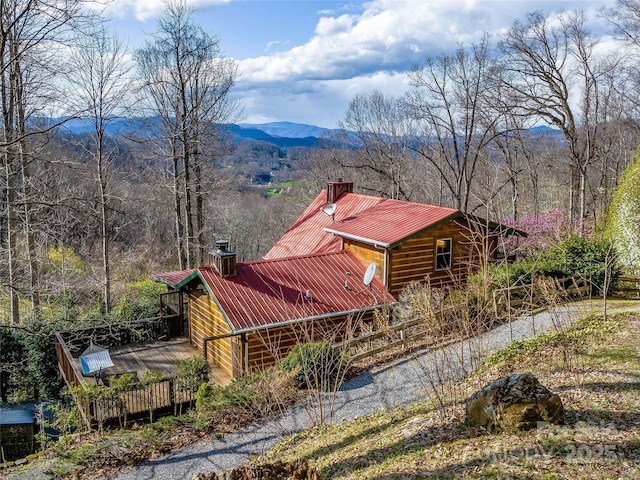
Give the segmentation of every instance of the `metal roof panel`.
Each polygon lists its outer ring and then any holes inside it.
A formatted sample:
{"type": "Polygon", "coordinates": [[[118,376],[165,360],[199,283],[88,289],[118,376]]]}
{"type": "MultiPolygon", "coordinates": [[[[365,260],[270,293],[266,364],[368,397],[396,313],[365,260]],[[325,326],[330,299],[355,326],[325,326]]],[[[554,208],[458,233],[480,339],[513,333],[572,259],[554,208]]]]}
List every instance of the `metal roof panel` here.
{"type": "Polygon", "coordinates": [[[25,406],[17,405],[19,406],[6,406],[0,407],[0,425],[11,425],[34,424],[34,411],[35,409],[33,405],[25,406]]]}
{"type": "Polygon", "coordinates": [[[351,193],[344,193],[335,202],[336,208],[333,215],[327,215],[321,210],[328,206],[326,199],[326,190],[323,190],[276,243],[264,258],[271,259],[339,251],[341,244],[340,239],[322,230],[343,221],[384,201],[386,199],[351,193]]]}
{"type": "Polygon", "coordinates": [[[195,272],[195,269],[188,270],[176,271],[167,272],[155,273],[150,276],[155,280],[164,283],[173,288],[174,288],[191,275],[195,272]]]}
{"type": "Polygon", "coordinates": [[[334,215],[329,217],[321,210],[326,207],[326,190],[323,190],[266,255],[265,259],[271,259],[336,251],[340,249],[341,241],[340,237],[350,238],[386,247],[394,244],[420,231],[436,225],[445,219],[461,214],[460,210],[436,206],[378,197],[349,193],[344,193],[338,198],[334,215]]]}
{"type": "Polygon", "coordinates": [[[364,309],[380,303],[395,302],[395,298],[387,292],[376,276],[370,288],[363,285],[362,281],[366,267],[353,253],[346,251],[333,253],[238,263],[236,277],[221,278],[214,267],[201,267],[198,272],[235,331],[256,328],[306,318],[364,309]]]}
{"type": "Polygon", "coordinates": [[[370,208],[332,225],[324,228],[325,232],[340,236],[386,247],[396,244],[416,233],[437,225],[446,220],[462,214],[459,210],[455,209],[390,199],[385,200],[370,208]]]}

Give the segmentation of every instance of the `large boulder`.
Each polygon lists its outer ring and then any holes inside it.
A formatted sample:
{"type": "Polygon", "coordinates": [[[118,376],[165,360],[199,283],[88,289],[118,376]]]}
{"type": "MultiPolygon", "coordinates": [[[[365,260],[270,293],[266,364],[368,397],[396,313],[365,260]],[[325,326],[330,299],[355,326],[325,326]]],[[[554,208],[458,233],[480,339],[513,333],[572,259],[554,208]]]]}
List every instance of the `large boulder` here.
{"type": "Polygon", "coordinates": [[[513,374],[499,378],[471,396],[466,401],[466,420],[470,425],[485,428],[490,431],[499,432],[512,432],[534,428],[541,422],[562,423],[564,411],[563,405],[559,396],[551,392],[547,388],[540,384],[536,377],[529,373],[523,374],[513,374]]]}

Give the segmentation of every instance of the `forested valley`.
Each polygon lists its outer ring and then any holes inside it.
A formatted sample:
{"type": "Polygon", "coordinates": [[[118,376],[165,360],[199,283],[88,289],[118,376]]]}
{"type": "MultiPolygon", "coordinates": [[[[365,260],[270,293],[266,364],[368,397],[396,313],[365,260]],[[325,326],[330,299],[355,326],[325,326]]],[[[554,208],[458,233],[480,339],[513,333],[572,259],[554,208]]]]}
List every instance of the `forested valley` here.
{"type": "Polygon", "coordinates": [[[539,11],[517,20],[501,38],[486,37],[449,55],[430,57],[407,73],[412,88],[400,98],[378,91],[357,93],[337,130],[328,130],[315,146],[279,147],[261,140],[238,141],[227,127],[241,120],[240,99],[234,97],[233,86],[238,77],[237,64],[220,51],[218,38],[195,24],[184,1],[170,0],[156,30],[141,49],[128,53],[123,42],[76,0],[64,2],[14,0],[0,4],[0,98],[2,102],[0,197],[0,341],[2,401],[56,397],[61,389],[51,351],[51,332],[66,328],[156,315],[161,288],[148,278],[151,272],[188,269],[203,264],[216,239],[228,239],[240,261],[260,259],[329,180],[343,178],[354,182],[356,192],[451,207],[522,228],[543,228],[560,238],[570,233],[596,234],[605,228],[607,208],[623,171],[633,160],[640,136],[637,49],[640,45],[640,3],[622,0],[616,10],[599,12],[618,42],[618,49],[604,49],[600,38],[588,30],[585,13],[571,12],[545,17],[539,11]],[[91,128],[75,134],[64,123],[81,117],[91,128]],[[109,126],[130,119],[130,125],[115,131],[109,126]]]}

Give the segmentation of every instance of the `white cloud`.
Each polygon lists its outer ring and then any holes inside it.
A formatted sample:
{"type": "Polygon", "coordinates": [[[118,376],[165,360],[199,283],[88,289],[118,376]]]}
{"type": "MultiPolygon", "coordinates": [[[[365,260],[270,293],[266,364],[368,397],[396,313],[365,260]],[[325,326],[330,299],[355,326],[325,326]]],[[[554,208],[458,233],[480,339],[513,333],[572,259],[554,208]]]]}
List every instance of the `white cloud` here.
{"type": "MultiPolygon", "coordinates": [[[[161,13],[165,5],[163,0],[113,0],[106,9],[106,14],[119,18],[126,18],[133,17],[140,21],[144,21],[157,16],[161,13]]],[[[187,0],[187,3],[194,8],[228,3],[231,0],[187,0]]],[[[102,5],[96,4],[98,8],[103,9],[102,5]]]]}
{"type": "MultiPolygon", "coordinates": [[[[451,52],[460,45],[468,45],[479,40],[486,31],[496,36],[510,27],[514,20],[523,19],[526,13],[539,9],[549,12],[579,8],[588,12],[589,18],[596,18],[594,9],[604,4],[614,5],[614,0],[589,1],[585,0],[376,0],[355,5],[344,0],[344,4],[336,3],[336,9],[321,11],[311,37],[306,43],[291,47],[275,38],[267,44],[262,56],[240,60],[238,64],[240,75],[236,92],[243,100],[248,121],[292,120],[309,123],[312,117],[317,125],[332,127],[343,117],[349,101],[356,94],[376,89],[399,96],[405,91],[408,83],[406,73],[412,66],[423,62],[427,56],[451,52]]],[[[124,18],[133,17],[143,20],[156,16],[162,11],[162,0],[114,0],[109,12],[124,18]]],[[[224,3],[231,0],[187,0],[194,8],[224,3]]],[[[600,31],[604,28],[601,19],[596,19],[595,24],[600,31]]]]}
{"type": "Polygon", "coordinates": [[[270,83],[259,85],[254,83],[239,81],[235,93],[242,99],[246,117],[242,120],[251,123],[261,123],[285,120],[303,123],[309,123],[328,128],[336,128],[338,121],[344,117],[349,103],[356,94],[376,90],[399,96],[408,88],[408,79],[405,72],[377,72],[370,75],[363,75],[345,79],[311,80],[303,80],[292,83],[270,83]]]}
{"type": "Polygon", "coordinates": [[[314,35],[308,42],[285,51],[266,56],[247,59],[241,62],[241,70],[246,78],[258,82],[281,81],[298,79],[309,79],[348,78],[357,73],[371,73],[380,69],[407,69],[416,63],[422,62],[427,55],[435,55],[450,51],[460,45],[468,45],[479,40],[486,31],[497,35],[509,27],[514,20],[537,8],[544,8],[549,11],[574,7],[587,8],[594,2],[541,2],[473,0],[425,1],[403,0],[376,0],[366,4],[365,10],[359,15],[347,14],[336,16],[324,15],[318,21],[314,35]]]}
{"type": "Polygon", "coordinates": [[[357,22],[357,16],[344,14],[339,17],[321,17],[315,30],[316,35],[321,37],[325,36],[338,35],[344,33],[348,33],[352,28],[355,22],[357,22]]]}
{"type": "Polygon", "coordinates": [[[527,13],[539,9],[551,12],[576,8],[588,10],[589,18],[595,18],[594,9],[606,2],[573,1],[457,0],[437,0],[374,0],[365,4],[365,10],[357,15],[353,13],[338,14],[327,11],[321,13],[312,38],[304,44],[268,55],[243,60],[238,63],[241,76],[238,84],[240,89],[251,86],[255,93],[268,90],[267,101],[255,101],[246,112],[261,111],[263,120],[274,112],[274,119],[283,119],[275,114],[276,106],[269,106],[275,97],[279,101],[278,110],[290,112],[290,119],[296,121],[296,115],[309,115],[307,109],[314,110],[313,115],[325,122],[323,126],[335,126],[336,119],[342,118],[349,101],[355,94],[376,89],[399,96],[407,89],[406,72],[414,65],[423,62],[427,56],[451,52],[459,46],[476,42],[487,32],[496,37],[507,30],[516,19],[523,19],[527,13]]]}
{"type": "Polygon", "coordinates": [[[345,14],[338,16],[324,16],[319,19],[313,36],[307,43],[273,55],[248,59],[241,61],[241,70],[244,76],[256,82],[281,81],[297,78],[308,79],[349,78],[358,73],[371,73],[381,68],[394,70],[410,68],[413,64],[421,62],[427,54],[437,54],[455,47],[459,44],[477,41],[492,23],[491,16],[496,10],[494,3],[459,0],[446,2],[436,1],[377,0],[370,3],[361,15],[345,14]]]}
{"type": "Polygon", "coordinates": [[[280,40],[274,40],[269,42],[268,42],[265,48],[265,52],[269,53],[270,52],[277,50],[278,48],[285,47],[290,43],[288,40],[284,41],[280,40]]]}

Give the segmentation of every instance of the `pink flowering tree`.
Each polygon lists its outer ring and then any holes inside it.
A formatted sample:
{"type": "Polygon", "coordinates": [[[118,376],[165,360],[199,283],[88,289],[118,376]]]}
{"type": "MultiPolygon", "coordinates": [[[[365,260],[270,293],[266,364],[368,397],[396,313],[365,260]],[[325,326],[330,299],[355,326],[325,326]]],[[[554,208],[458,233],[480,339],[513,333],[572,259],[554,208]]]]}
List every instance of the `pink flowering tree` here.
{"type": "Polygon", "coordinates": [[[501,223],[527,233],[529,237],[520,237],[512,236],[507,239],[505,243],[505,253],[518,255],[527,257],[537,252],[547,249],[556,244],[568,238],[572,232],[568,216],[566,211],[558,208],[552,211],[547,211],[539,213],[537,217],[529,216],[524,216],[515,222],[509,219],[503,219],[501,223]]]}

